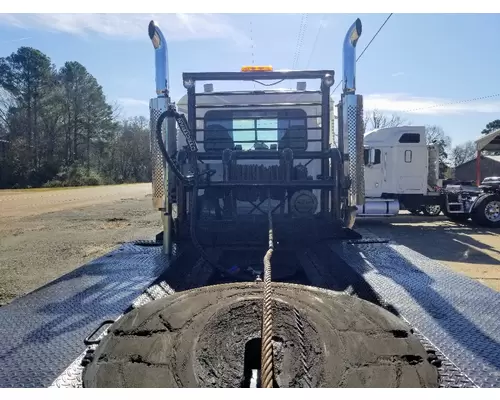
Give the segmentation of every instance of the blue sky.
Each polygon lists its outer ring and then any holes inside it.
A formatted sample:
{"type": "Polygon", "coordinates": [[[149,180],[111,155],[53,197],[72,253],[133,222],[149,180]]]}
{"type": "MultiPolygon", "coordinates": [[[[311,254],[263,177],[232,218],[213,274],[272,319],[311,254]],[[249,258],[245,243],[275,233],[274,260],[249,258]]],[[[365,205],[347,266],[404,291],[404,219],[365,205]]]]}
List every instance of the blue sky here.
{"type": "MultiPolygon", "coordinates": [[[[346,29],[358,16],[363,22],[363,34],[359,42],[359,55],[388,14],[308,14],[305,32],[297,63],[293,66],[302,14],[223,14],[215,15],[193,14],[188,15],[160,14],[0,14],[0,56],[7,56],[22,45],[34,47],[46,53],[59,68],[65,61],[77,61],[86,66],[102,85],[109,100],[121,104],[123,116],[148,115],[148,100],[155,94],[153,50],[147,34],[147,24],[152,18],[158,21],[169,43],[171,91],[175,100],[184,94],[181,75],[185,71],[236,71],[246,64],[271,65],[276,69],[284,68],[336,69],[336,82],[341,80],[341,48],[346,29]]],[[[450,103],[500,93],[500,78],[498,70],[500,63],[500,14],[394,14],[358,63],[357,72],[358,93],[365,95],[365,108],[377,108],[389,114],[398,113],[413,124],[437,124],[452,138],[454,145],[476,138],[489,121],[500,118],[500,97],[442,107],[426,108],[437,104],[450,103]],[[420,109],[409,114],[401,111],[420,109]]],[[[217,83],[214,87],[228,89],[236,87],[217,83]]]]}

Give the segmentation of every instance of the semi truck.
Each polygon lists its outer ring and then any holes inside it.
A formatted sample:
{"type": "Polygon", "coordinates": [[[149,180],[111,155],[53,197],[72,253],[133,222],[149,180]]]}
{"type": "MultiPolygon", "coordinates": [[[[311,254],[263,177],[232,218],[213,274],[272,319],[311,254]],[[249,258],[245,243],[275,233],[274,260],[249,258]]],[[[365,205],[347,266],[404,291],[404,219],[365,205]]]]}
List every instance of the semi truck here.
{"type": "Polygon", "coordinates": [[[439,161],[437,144],[427,145],[425,126],[399,126],[401,127],[381,128],[365,133],[364,138],[364,152],[365,200],[364,204],[358,206],[358,217],[375,217],[396,216],[402,208],[417,213],[423,210],[426,215],[439,215],[441,200],[441,194],[436,188],[440,185],[439,174],[439,161]]]}
{"type": "MultiPolygon", "coordinates": [[[[396,216],[402,208],[415,214],[422,212],[428,216],[437,216],[442,212],[447,218],[455,222],[462,223],[470,219],[477,225],[492,228],[500,228],[500,193],[498,187],[498,177],[486,177],[479,185],[472,182],[451,182],[439,178],[439,148],[436,144],[426,145],[425,126],[404,126],[374,130],[364,135],[365,157],[365,181],[366,193],[365,204],[358,207],[358,217],[373,217],[396,216]]],[[[477,142],[496,150],[498,132],[493,132],[489,138],[481,138],[477,142]]]]}
{"type": "Polygon", "coordinates": [[[500,177],[486,177],[479,186],[475,185],[458,184],[446,185],[441,191],[442,207],[444,215],[451,220],[459,223],[463,223],[470,219],[477,225],[490,228],[500,228],[500,177]]]}
{"type": "Polygon", "coordinates": [[[447,218],[455,222],[464,222],[471,219],[476,225],[493,228],[500,227],[500,201],[497,177],[486,177],[480,185],[464,182],[454,184],[439,178],[439,150],[436,144],[427,145],[425,126],[403,126],[377,129],[364,134],[364,155],[365,203],[357,206],[357,217],[388,217],[397,215],[402,208],[414,214],[423,213],[428,216],[437,216],[442,212],[447,218]]]}
{"type": "Polygon", "coordinates": [[[482,152],[496,152],[500,151],[500,130],[496,130],[480,137],[475,141],[476,149],[476,180],[474,185],[472,182],[455,182],[455,184],[444,185],[441,191],[441,207],[445,215],[450,219],[457,222],[462,223],[470,219],[474,223],[480,226],[490,228],[500,228],[500,197],[499,180],[498,176],[481,177],[481,158],[482,152]]]}

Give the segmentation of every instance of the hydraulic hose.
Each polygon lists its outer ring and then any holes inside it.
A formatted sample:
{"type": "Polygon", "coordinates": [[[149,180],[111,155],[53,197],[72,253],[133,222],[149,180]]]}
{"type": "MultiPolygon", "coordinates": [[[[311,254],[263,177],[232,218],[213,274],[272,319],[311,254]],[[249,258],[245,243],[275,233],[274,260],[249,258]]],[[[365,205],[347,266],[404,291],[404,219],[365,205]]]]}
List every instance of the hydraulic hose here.
{"type": "Polygon", "coordinates": [[[156,128],[156,134],[158,145],[163,156],[168,165],[174,173],[176,177],[184,183],[188,182],[188,178],[183,175],[176,161],[170,157],[167,151],[163,140],[162,133],[162,128],[164,120],[173,112],[170,110],[165,110],[159,117],[157,121],[156,128]]]}
{"type": "MultiPolygon", "coordinates": [[[[172,116],[176,119],[176,123],[179,116],[174,110],[168,109],[158,117],[156,128],[156,135],[158,144],[161,152],[165,160],[174,173],[176,177],[184,183],[188,183],[192,184],[192,196],[190,212],[190,233],[193,244],[199,252],[201,257],[212,267],[224,276],[229,273],[218,263],[213,261],[199,242],[196,233],[197,198],[198,189],[199,171],[197,160],[195,157],[191,157],[192,163],[191,165],[193,174],[193,178],[188,178],[183,174],[175,160],[171,158],[167,151],[162,135],[162,128],[165,118],[172,116]]],[[[193,141],[190,134],[184,131],[187,129],[184,127],[183,133],[189,137],[186,137],[188,143],[193,141]]],[[[245,281],[249,279],[242,279],[240,281],[245,281]]],[[[190,144],[189,148],[194,148],[190,144]]]]}
{"type": "MultiPolygon", "coordinates": [[[[194,160],[195,167],[193,167],[194,178],[193,182],[192,191],[192,196],[190,212],[190,233],[192,242],[194,246],[199,252],[201,257],[212,267],[216,270],[223,276],[230,275],[230,273],[221,265],[216,261],[212,260],[198,240],[196,233],[196,222],[198,194],[198,180],[199,174],[197,162],[198,161],[194,160]]],[[[238,275],[234,273],[233,278],[239,281],[248,281],[250,277],[244,277],[243,274],[238,275]]]]}

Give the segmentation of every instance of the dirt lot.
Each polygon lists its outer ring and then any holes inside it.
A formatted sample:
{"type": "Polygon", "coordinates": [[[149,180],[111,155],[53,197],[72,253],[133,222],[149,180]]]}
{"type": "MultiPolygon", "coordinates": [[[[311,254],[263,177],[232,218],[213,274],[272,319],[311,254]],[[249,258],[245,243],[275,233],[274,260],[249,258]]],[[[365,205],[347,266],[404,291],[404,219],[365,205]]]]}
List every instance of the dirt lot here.
{"type": "Polygon", "coordinates": [[[389,238],[445,265],[457,272],[464,274],[500,292],[500,231],[490,230],[467,224],[459,224],[451,222],[443,216],[436,217],[412,216],[408,214],[401,214],[397,217],[389,219],[365,220],[358,223],[359,227],[381,237],[389,238]]]}
{"type": "MultiPolygon", "coordinates": [[[[10,191],[0,191],[0,305],[7,303],[16,297],[32,291],[91,260],[106,253],[123,242],[138,239],[150,239],[161,230],[159,214],[152,209],[150,184],[127,185],[73,189],[10,191]]],[[[360,227],[376,235],[390,238],[479,281],[488,286],[500,291],[500,233],[449,222],[443,217],[431,218],[402,215],[393,220],[361,221],[360,227]]]]}
{"type": "Polygon", "coordinates": [[[10,191],[0,191],[0,305],[6,304],[14,298],[29,292],[69,272],[87,262],[106,253],[123,242],[138,239],[152,239],[160,230],[159,214],[152,209],[151,184],[137,184],[73,189],[10,191]]]}

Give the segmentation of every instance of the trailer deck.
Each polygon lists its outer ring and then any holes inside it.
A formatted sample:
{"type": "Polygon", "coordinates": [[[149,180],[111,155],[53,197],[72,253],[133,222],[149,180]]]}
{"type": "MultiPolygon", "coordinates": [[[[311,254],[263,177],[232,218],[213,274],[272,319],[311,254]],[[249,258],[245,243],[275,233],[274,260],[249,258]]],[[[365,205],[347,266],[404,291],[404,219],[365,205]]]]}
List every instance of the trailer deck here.
{"type": "MultiPolygon", "coordinates": [[[[497,317],[497,311],[500,307],[500,294],[466,277],[457,274],[440,264],[404,246],[379,238],[372,237],[358,242],[344,243],[332,242],[319,244],[295,255],[304,271],[303,283],[349,293],[379,304],[398,314],[412,326],[426,349],[439,356],[441,387],[500,387],[500,321],[497,317]]],[[[23,297],[0,309],[0,334],[3,339],[0,357],[0,387],[81,387],[81,363],[86,347],[82,341],[105,320],[115,320],[127,310],[179,291],[211,284],[212,274],[210,267],[187,250],[179,249],[173,262],[191,266],[180,274],[170,267],[159,246],[145,242],[130,243],[23,297]]],[[[274,281],[287,281],[287,276],[274,281]]]]}

